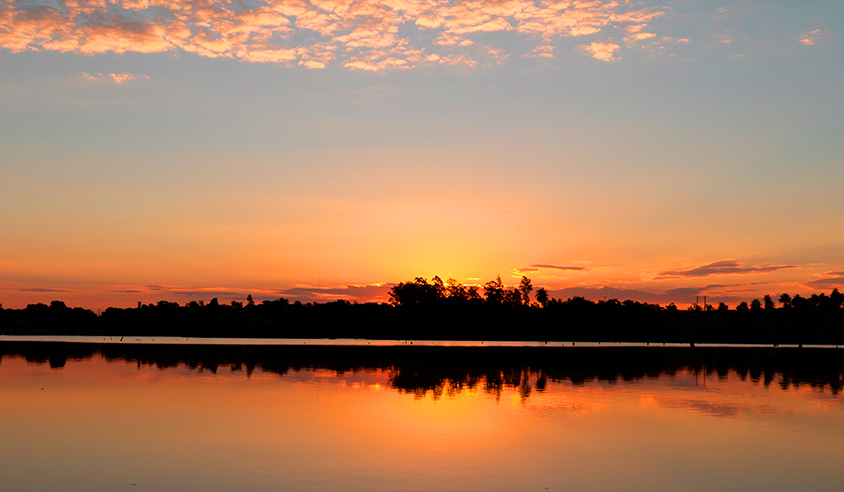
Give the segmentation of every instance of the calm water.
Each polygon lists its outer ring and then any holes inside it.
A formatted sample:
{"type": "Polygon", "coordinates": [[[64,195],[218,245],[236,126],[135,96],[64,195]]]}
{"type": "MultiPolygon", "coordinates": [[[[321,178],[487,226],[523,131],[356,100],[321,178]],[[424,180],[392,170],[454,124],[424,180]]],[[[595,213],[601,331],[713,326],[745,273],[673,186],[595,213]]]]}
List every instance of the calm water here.
{"type": "Polygon", "coordinates": [[[844,407],[840,351],[828,350],[629,348],[510,348],[350,347],[340,348],[111,345],[2,341],[0,349],[0,490],[249,490],[378,491],[423,490],[714,491],[839,490],[844,479],[844,407]]]}

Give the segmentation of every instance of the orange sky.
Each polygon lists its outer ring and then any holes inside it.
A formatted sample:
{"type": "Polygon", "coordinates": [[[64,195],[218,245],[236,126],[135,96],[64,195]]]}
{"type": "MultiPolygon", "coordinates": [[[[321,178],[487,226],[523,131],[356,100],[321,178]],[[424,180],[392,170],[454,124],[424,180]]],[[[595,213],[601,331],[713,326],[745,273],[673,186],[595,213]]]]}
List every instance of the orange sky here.
{"type": "Polygon", "coordinates": [[[59,3],[38,0],[0,6],[0,108],[0,303],[9,309],[56,299],[92,309],[168,300],[269,298],[383,300],[390,285],[422,275],[479,284],[499,276],[514,284],[523,273],[558,297],[616,298],[685,305],[701,294],[732,305],[768,294],[826,292],[844,285],[844,166],[841,25],[834,24],[838,3],[742,2],[703,3],[515,0],[477,2],[412,0],[206,2],[201,0],[80,0],[59,3]]]}

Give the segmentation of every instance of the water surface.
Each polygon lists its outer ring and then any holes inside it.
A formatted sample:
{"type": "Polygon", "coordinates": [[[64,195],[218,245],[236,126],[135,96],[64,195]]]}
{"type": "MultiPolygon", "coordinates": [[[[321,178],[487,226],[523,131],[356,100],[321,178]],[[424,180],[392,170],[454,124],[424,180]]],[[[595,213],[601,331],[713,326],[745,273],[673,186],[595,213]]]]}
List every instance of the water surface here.
{"type": "Polygon", "coordinates": [[[367,491],[420,490],[631,490],[838,491],[844,478],[839,459],[844,455],[844,405],[841,398],[842,374],[838,351],[722,349],[701,350],[624,348],[491,349],[412,347],[192,347],[0,342],[0,480],[3,490],[239,490],[367,491]]]}

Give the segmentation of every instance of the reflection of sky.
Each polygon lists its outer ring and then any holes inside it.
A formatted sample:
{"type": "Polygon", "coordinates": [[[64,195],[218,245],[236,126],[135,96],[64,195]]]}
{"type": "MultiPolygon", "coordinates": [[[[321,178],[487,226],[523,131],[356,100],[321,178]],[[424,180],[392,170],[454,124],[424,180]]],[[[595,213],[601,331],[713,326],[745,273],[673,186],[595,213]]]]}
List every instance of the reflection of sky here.
{"type": "Polygon", "coordinates": [[[6,308],[60,298],[90,307],[171,300],[266,298],[382,300],[389,284],[422,276],[488,281],[500,273],[509,284],[524,273],[559,296],[628,297],[653,302],[691,303],[700,293],[732,304],[766,294],[827,291],[844,284],[841,185],[841,47],[840,2],[478,1],[265,1],[247,2],[78,0],[14,2],[0,7],[0,172],[0,279],[0,300],[6,308]]]}
{"type": "Polygon", "coordinates": [[[574,488],[597,490],[715,490],[721,488],[787,490],[799,482],[813,490],[836,490],[843,477],[837,462],[844,448],[834,430],[844,424],[840,397],[806,387],[784,389],[752,382],[730,372],[726,378],[711,377],[705,383],[691,371],[628,382],[589,381],[577,386],[566,381],[551,382],[525,399],[511,386],[496,396],[479,387],[436,397],[430,390],[422,396],[389,389],[385,371],[360,371],[339,376],[331,371],[294,370],[283,376],[256,370],[251,375],[221,367],[214,373],[181,367],[163,368],[98,358],[69,361],[61,370],[25,362],[21,357],[4,357],[0,369],[0,428],[4,436],[0,446],[5,465],[4,484],[14,490],[72,489],[109,490],[136,482],[139,488],[193,490],[226,489],[237,486],[251,489],[344,490],[496,490],[574,488]]]}

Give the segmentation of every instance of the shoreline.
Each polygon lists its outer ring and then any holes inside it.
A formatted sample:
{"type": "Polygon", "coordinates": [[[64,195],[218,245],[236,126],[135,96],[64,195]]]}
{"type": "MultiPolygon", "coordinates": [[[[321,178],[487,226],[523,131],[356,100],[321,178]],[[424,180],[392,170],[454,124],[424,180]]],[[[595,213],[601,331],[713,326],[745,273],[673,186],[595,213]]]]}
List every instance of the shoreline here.
{"type": "Polygon", "coordinates": [[[403,340],[357,338],[271,338],[225,337],[115,336],[68,335],[0,335],[0,342],[23,342],[140,345],[195,345],[218,346],[268,346],[291,347],[309,346],[320,347],[386,347],[491,348],[608,348],[612,347],[619,348],[727,348],[746,349],[750,348],[799,349],[842,349],[841,344],[789,344],[753,343],[704,343],[660,342],[584,341],[572,340],[564,341],[500,340],[427,340],[423,339],[403,340]]]}

